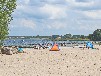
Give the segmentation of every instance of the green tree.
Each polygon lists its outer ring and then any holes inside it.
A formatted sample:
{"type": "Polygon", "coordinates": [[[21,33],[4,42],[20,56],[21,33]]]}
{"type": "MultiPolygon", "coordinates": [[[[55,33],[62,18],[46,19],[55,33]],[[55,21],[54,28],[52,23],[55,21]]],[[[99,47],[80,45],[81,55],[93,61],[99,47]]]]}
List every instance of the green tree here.
{"type": "Polygon", "coordinates": [[[15,8],[16,10],[16,0],[0,0],[0,45],[1,45],[3,40],[5,39],[8,34],[8,29],[9,31],[8,25],[9,25],[11,20],[13,20],[13,17],[11,16],[14,11],[15,8]]]}
{"type": "Polygon", "coordinates": [[[80,38],[85,39],[85,36],[83,35],[80,36],[82,37],[80,38]]]}
{"type": "Polygon", "coordinates": [[[97,41],[101,41],[101,29],[98,29],[94,31],[92,35],[89,36],[90,40],[97,41]]]}
{"type": "Polygon", "coordinates": [[[93,34],[89,34],[88,37],[88,39],[93,40],[93,34]]]}

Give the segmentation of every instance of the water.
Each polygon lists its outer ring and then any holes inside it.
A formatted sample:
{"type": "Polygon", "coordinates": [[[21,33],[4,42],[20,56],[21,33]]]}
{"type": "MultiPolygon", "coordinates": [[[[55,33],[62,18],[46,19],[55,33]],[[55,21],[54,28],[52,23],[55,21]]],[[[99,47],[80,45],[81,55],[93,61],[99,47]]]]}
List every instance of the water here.
{"type": "MultiPolygon", "coordinates": [[[[53,44],[53,41],[52,41],[45,39],[40,39],[36,38],[34,39],[8,39],[4,40],[4,41],[3,45],[6,46],[32,46],[30,45],[41,43],[39,44],[43,44],[47,43],[45,44],[49,43],[53,44]]],[[[69,45],[74,44],[83,44],[87,42],[88,41],[72,41],[66,40],[68,41],[54,41],[59,44],[60,43],[62,43],[71,44],[69,45]]]]}
{"type": "Polygon", "coordinates": [[[40,43],[41,44],[46,43],[51,41],[40,39],[6,39],[5,41],[4,39],[3,45],[6,46],[23,46],[21,45],[26,46],[40,43]]]}

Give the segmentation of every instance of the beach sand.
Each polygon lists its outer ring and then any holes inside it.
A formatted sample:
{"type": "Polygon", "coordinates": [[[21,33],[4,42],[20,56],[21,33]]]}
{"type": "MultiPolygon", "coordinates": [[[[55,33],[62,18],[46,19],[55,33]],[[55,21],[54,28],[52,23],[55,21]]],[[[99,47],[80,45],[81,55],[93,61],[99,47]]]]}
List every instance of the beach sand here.
{"type": "Polygon", "coordinates": [[[40,50],[28,48],[27,48],[23,50],[27,52],[26,53],[22,53],[10,55],[4,55],[6,54],[0,55],[0,76],[101,76],[101,46],[94,46],[100,49],[99,50],[93,49],[84,49],[76,47],[75,48],[69,47],[62,47],[61,46],[60,51],[49,51],[49,49],[42,49],[40,50]]]}

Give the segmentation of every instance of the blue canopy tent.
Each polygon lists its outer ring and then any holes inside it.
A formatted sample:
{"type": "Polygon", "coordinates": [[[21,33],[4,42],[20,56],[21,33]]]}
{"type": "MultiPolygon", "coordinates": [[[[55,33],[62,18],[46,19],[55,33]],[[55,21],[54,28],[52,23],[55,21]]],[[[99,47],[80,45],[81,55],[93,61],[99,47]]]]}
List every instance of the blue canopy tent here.
{"type": "Polygon", "coordinates": [[[86,45],[87,48],[92,48],[93,50],[93,44],[91,42],[87,42],[86,45]]]}
{"type": "Polygon", "coordinates": [[[23,52],[23,49],[19,47],[18,50],[18,52],[23,52]]]}

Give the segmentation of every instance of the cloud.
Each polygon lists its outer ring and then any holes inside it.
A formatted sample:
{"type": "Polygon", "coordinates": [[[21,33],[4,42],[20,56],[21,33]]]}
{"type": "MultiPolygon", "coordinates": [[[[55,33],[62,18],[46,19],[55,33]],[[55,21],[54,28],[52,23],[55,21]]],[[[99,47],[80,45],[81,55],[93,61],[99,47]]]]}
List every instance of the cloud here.
{"type": "MultiPolygon", "coordinates": [[[[100,6],[101,0],[17,0],[17,8],[13,14],[13,20],[10,25],[10,29],[14,31],[14,29],[19,29],[20,27],[20,31],[22,28],[22,32],[24,31],[26,32],[31,31],[28,34],[29,35],[33,35],[33,31],[35,35],[36,34],[40,34],[45,35],[51,33],[57,33],[64,34],[69,32],[70,33],[77,34],[75,33],[82,34],[88,34],[88,33],[93,31],[94,29],[101,28],[101,21],[100,23],[101,18],[100,13],[101,15],[101,4],[100,6]],[[26,30],[24,30],[28,28],[30,29],[26,30]],[[83,33],[82,31],[83,29],[83,33]]],[[[22,33],[23,35],[26,33],[22,33]]],[[[25,34],[27,35],[27,33],[25,34]]]]}
{"type": "Polygon", "coordinates": [[[77,2],[90,2],[90,0],[74,0],[77,2]]]}
{"type": "Polygon", "coordinates": [[[78,0],[66,0],[69,4],[71,7],[77,7],[81,6],[82,7],[86,7],[94,5],[94,1],[90,1],[80,0],[82,1],[78,0]]]}
{"type": "Polygon", "coordinates": [[[59,30],[66,28],[67,27],[66,24],[67,26],[66,22],[60,19],[58,20],[50,19],[45,23],[48,29],[58,30],[61,29],[59,30]]]}
{"type": "Polygon", "coordinates": [[[64,6],[64,8],[53,5],[45,4],[47,5],[45,5],[39,9],[42,11],[45,11],[43,12],[47,14],[51,17],[48,19],[52,19],[63,18],[67,16],[66,12],[66,8],[64,6]]]}
{"type": "Polygon", "coordinates": [[[66,1],[64,0],[46,0],[46,3],[49,4],[54,4],[57,5],[55,4],[63,5],[61,4],[66,4],[66,1]]]}
{"type": "Polygon", "coordinates": [[[17,27],[22,28],[20,27],[26,28],[35,29],[36,25],[34,21],[29,19],[25,19],[24,18],[20,19],[16,19],[10,23],[12,24],[8,26],[11,26],[13,28],[17,27]]]}
{"type": "Polygon", "coordinates": [[[36,23],[35,25],[34,21],[26,19],[22,19],[20,23],[22,24],[20,25],[22,25],[29,28],[34,29],[35,29],[36,23]]]}
{"type": "Polygon", "coordinates": [[[66,0],[69,5],[69,8],[75,10],[80,10],[84,11],[93,10],[100,10],[101,8],[101,4],[100,6],[101,0],[66,0]]]}
{"type": "Polygon", "coordinates": [[[83,14],[91,18],[92,19],[101,19],[101,10],[97,10],[95,11],[84,11],[83,14]]]}

